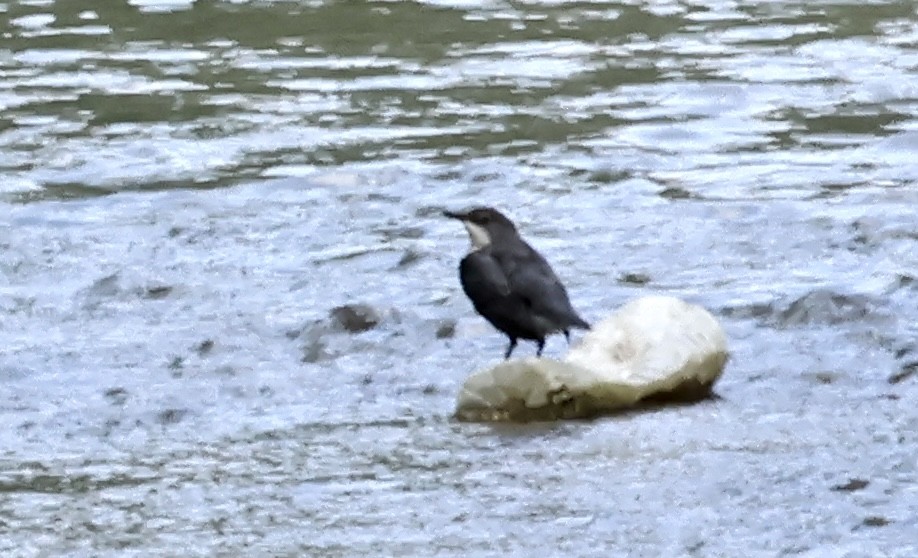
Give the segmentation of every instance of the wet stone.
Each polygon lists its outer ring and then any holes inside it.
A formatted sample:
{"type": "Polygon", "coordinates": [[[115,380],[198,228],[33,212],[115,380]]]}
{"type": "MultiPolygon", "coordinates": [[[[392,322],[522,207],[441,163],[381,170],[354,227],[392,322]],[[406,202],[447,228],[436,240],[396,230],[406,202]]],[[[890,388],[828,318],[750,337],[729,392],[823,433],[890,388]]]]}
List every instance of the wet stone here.
{"type": "Polygon", "coordinates": [[[662,198],[672,200],[690,199],[696,197],[692,192],[680,187],[668,187],[660,192],[658,195],[662,198]]]}
{"type": "Polygon", "coordinates": [[[394,204],[400,203],[404,199],[400,196],[395,194],[391,194],[380,192],[371,192],[366,194],[366,200],[371,201],[388,202],[394,204]]]}
{"type": "Polygon", "coordinates": [[[144,298],[157,300],[165,298],[173,291],[173,287],[165,285],[157,285],[155,286],[147,287],[143,295],[144,298]]]}
{"type": "Polygon", "coordinates": [[[164,410],[157,414],[157,423],[164,425],[170,425],[179,423],[189,412],[185,409],[180,409],[172,408],[164,410]]]}
{"type": "Polygon", "coordinates": [[[114,404],[119,405],[124,404],[128,398],[128,391],[121,387],[116,387],[108,389],[104,392],[104,396],[110,401],[114,404]]]}
{"type": "Polygon", "coordinates": [[[301,341],[301,363],[315,363],[333,360],[341,356],[357,354],[368,351],[375,351],[384,346],[396,352],[403,351],[406,345],[416,346],[415,331],[430,331],[431,325],[421,323],[414,317],[405,315],[394,309],[378,310],[366,304],[351,304],[338,307],[330,311],[328,319],[313,320],[307,323],[297,331],[288,332],[288,337],[301,341]],[[411,323],[406,325],[406,319],[411,323]]]}
{"type": "Polygon", "coordinates": [[[82,291],[84,299],[84,308],[88,310],[93,310],[102,306],[104,302],[117,296],[121,293],[120,278],[119,273],[114,273],[96,280],[88,287],[82,291]]]}
{"type": "Polygon", "coordinates": [[[444,339],[451,338],[455,336],[456,329],[456,325],[457,325],[455,320],[443,320],[438,326],[436,332],[436,339],[444,339]]]}
{"type": "Polygon", "coordinates": [[[473,374],[465,381],[458,398],[456,416],[459,420],[520,422],[586,418],[615,413],[641,406],[651,408],[667,403],[680,404],[701,401],[711,397],[713,385],[722,373],[728,357],[725,333],[717,320],[706,310],[673,297],[649,296],[632,300],[592,327],[563,360],[543,359],[508,360],[473,374]],[[645,364],[653,360],[652,368],[645,364]]]}
{"type": "Polygon", "coordinates": [[[595,183],[606,184],[617,182],[629,178],[630,174],[624,171],[603,170],[599,170],[592,173],[589,178],[590,181],[595,183]]]}
{"type": "Polygon", "coordinates": [[[629,272],[621,275],[618,279],[619,283],[637,285],[641,286],[650,283],[652,279],[648,274],[639,272],[629,272]]]}
{"type": "Polygon", "coordinates": [[[786,327],[813,324],[826,324],[831,325],[862,320],[870,314],[870,299],[863,295],[845,295],[823,290],[818,290],[807,294],[792,302],[778,317],[779,325],[786,327]]]}
{"type": "Polygon", "coordinates": [[[211,339],[207,339],[198,344],[195,348],[195,352],[197,352],[199,356],[204,356],[211,352],[215,345],[215,342],[211,339]]]}
{"type": "Polygon", "coordinates": [[[411,249],[405,251],[398,262],[395,267],[399,269],[407,267],[421,259],[421,254],[415,250],[411,249]]]}
{"type": "Polygon", "coordinates": [[[813,375],[816,382],[822,384],[826,385],[834,383],[837,379],[839,375],[829,372],[819,372],[813,375]]]}
{"type": "Polygon", "coordinates": [[[485,183],[500,180],[502,176],[497,172],[486,172],[477,174],[472,177],[472,181],[478,183],[485,183]]]}
{"type": "Polygon", "coordinates": [[[898,384],[915,375],[918,374],[918,361],[914,361],[903,365],[899,372],[892,375],[888,378],[888,383],[893,384],[898,384]]]}
{"type": "Polygon", "coordinates": [[[866,527],[880,527],[885,526],[891,523],[889,519],[882,516],[868,516],[863,520],[862,525],[866,527]]]}
{"type": "Polygon", "coordinates": [[[365,332],[374,328],[380,324],[381,320],[381,316],[379,312],[367,304],[349,304],[333,308],[330,313],[330,317],[335,327],[344,331],[355,333],[365,332]]]}
{"type": "Polygon", "coordinates": [[[861,490],[865,488],[869,485],[869,481],[863,479],[855,478],[851,478],[846,483],[833,486],[832,489],[834,491],[845,492],[853,492],[861,490]]]}

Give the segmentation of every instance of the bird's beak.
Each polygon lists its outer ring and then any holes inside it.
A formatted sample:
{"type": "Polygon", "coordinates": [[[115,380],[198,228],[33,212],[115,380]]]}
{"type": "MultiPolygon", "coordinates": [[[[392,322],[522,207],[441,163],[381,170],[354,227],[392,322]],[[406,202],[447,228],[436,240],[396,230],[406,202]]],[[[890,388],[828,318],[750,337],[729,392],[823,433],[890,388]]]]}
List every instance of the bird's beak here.
{"type": "Polygon", "coordinates": [[[455,212],[444,210],[443,215],[449,218],[460,220],[465,227],[469,235],[473,250],[482,248],[491,244],[491,236],[486,228],[469,220],[469,213],[455,212]]]}
{"type": "Polygon", "coordinates": [[[448,210],[444,210],[443,213],[444,216],[449,218],[456,219],[464,222],[467,218],[467,214],[458,212],[453,212],[448,210]]]}

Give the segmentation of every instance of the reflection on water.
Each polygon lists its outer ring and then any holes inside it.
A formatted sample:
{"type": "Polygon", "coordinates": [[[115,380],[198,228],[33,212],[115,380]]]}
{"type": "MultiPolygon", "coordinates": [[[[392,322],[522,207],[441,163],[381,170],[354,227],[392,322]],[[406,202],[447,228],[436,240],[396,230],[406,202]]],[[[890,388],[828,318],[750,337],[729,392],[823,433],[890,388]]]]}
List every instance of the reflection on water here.
{"type": "Polygon", "coordinates": [[[64,2],[0,2],[0,411],[7,426],[0,434],[0,521],[3,555],[402,555],[531,554],[546,547],[585,557],[610,547],[640,556],[780,554],[914,557],[918,355],[915,208],[918,140],[918,13],[910,2],[254,2],[167,0],[64,2]],[[438,212],[477,203],[500,205],[551,260],[587,318],[595,320],[635,295],[664,292],[700,302],[723,318],[734,351],[716,402],[586,423],[495,428],[452,421],[453,398],[467,372],[487,364],[502,342],[473,312],[460,291],[455,269],[467,241],[438,212]],[[354,333],[336,323],[332,308],[366,302],[374,318],[354,333]]]}

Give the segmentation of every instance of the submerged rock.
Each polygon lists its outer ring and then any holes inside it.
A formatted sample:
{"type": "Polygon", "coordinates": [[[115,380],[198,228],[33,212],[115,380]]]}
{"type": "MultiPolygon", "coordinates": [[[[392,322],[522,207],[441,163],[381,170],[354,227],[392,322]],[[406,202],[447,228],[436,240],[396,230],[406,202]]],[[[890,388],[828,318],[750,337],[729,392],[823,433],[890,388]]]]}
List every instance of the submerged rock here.
{"type": "Polygon", "coordinates": [[[476,421],[499,420],[522,421],[585,418],[615,412],[641,404],[694,401],[707,397],[722,372],[728,356],[724,332],[716,319],[704,309],[672,297],[652,296],[635,299],[592,328],[562,361],[534,358],[504,362],[492,368],[477,372],[467,379],[459,394],[456,414],[459,419],[476,421]]]}
{"type": "Polygon", "coordinates": [[[330,361],[346,355],[364,354],[370,351],[391,350],[392,354],[404,354],[406,344],[415,348],[421,340],[418,336],[418,331],[425,330],[430,332],[429,338],[433,338],[433,326],[429,324],[420,324],[421,320],[414,314],[410,312],[405,313],[398,309],[374,306],[364,303],[350,303],[330,309],[327,317],[310,320],[297,329],[289,330],[286,335],[289,339],[302,341],[302,363],[316,363],[330,361]]]}
{"type": "Polygon", "coordinates": [[[374,308],[367,304],[358,303],[354,304],[349,304],[333,308],[330,313],[330,319],[335,325],[337,329],[353,333],[359,333],[375,328],[382,320],[380,313],[374,308]]]}
{"type": "Polygon", "coordinates": [[[815,290],[797,299],[784,311],[779,316],[779,325],[785,327],[814,324],[827,324],[832,325],[842,323],[862,320],[869,315],[872,301],[866,296],[842,294],[826,290],[815,290]]]}

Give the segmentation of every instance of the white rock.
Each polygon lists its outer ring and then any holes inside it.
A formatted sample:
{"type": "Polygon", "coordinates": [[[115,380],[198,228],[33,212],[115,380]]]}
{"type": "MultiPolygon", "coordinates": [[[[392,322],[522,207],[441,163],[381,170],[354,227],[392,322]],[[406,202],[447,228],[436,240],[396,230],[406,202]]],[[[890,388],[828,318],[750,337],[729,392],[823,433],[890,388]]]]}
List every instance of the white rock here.
{"type": "Polygon", "coordinates": [[[724,332],[716,318],[704,309],[672,297],[650,296],[631,301],[587,332],[578,346],[572,349],[563,361],[539,358],[503,362],[492,368],[477,372],[467,379],[458,397],[457,417],[464,420],[548,420],[591,417],[648,402],[689,401],[707,397],[714,383],[721,375],[728,356],[724,332]]]}

